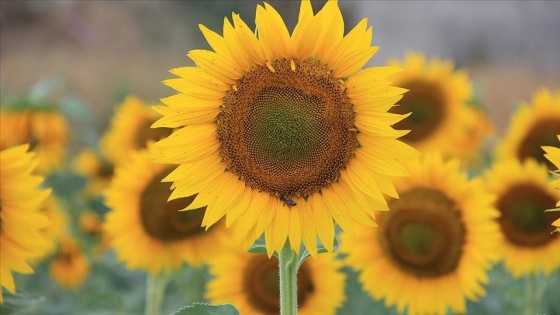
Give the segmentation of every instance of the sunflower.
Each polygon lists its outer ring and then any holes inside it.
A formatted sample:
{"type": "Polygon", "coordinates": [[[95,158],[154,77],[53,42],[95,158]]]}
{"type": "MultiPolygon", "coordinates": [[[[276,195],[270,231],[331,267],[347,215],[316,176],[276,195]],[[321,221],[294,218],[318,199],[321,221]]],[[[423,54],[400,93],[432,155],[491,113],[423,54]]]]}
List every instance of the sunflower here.
{"type": "Polygon", "coordinates": [[[131,152],[139,150],[146,147],[147,142],[158,140],[169,135],[172,130],[165,128],[159,128],[151,129],[150,127],[160,116],[144,102],[136,97],[132,96],[128,96],[117,108],[108,131],[104,134],[101,140],[101,149],[106,155],[109,161],[113,164],[118,164],[128,161],[131,152]]]}
{"type": "Polygon", "coordinates": [[[496,152],[497,157],[502,160],[513,158],[523,161],[529,158],[535,159],[540,163],[546,163],[551,169],[555,167],[543,156],[541,147],[555,145],[557,140],[556,135],[560,134],[560,91],[553,93],[545,89],[543,89],[534,94],[531,104],[522,104],[521,108],[514,115],[504,137],[497,147],[496,152]]]}
{"type": "MultiPolygon", "coordinates": [[[[560,147],[552,147],[548,146],[543,148],[546,152],[545,156],[556,168],[556,169],[560,170],[560,147]]],[[[553,174],[556,179],[550,184],[556,189],[560,191],[560,172],[556,170],[553,174]]],[[[560,232],[560,219],[558,219],[551,224],[556,227],[558,232],[560,232]]],[[[556,208],[560,208],[560,199],[556,205],[556,208]]],[[[558,139],[560,140],[560,135],[558,135],[558,139]]],[[[560,209],[556,209],[556,210],[560,210],[560,209]]]]}
{"type": "Polygon", "coordinates": [[[500,213],[492,207],[493,196],[483,191],[479,179],[468,181],[465,173],[459,170],[459,160],[444,161],[441,154],[429,153],[422,160],[408,165],[410,177],[396,183],[400,198],[389,201],[390,211],[378,214],[378,228],[364,227],[356,231],[355,237],[346,233],[341,236],[341,251],[347,254],[346,263],[360,272],[359,279],[365,290],[375,299],[383,298],[388,306],[396,305],[399,312],[404,312],[407,307],[409,314],[445,314],[448,307],[455,313],[466,313],[466,299],[475,301],[485,293],[482,285],[488,282],[487,272],[498,257],[496,253],[500,244],[499,228],[495,220],[500,213]]]}
{"type": "Polygon", "coordinates": [[[352,230],[356,223],[375,225],[373,210],[388,210],[383,194],[397,196],[390,178],[407,174],[398,160],[417,157],[418,152],[396,139],[408,132],[395,130],[390,126],[407,116],[387,113],[388,109],[403,96],[404,89],[391,86],[388,77],[400,69],[391,67],[374,67],[360,70],[379,48],[370,46],[372,31],[365,18],[345,36],[342,16],[337,1],[330,1],[314,16],[310,1],[302,1],[297,25],[291,35],[277,11],[267,4],[257,6],[256,17],[257,37],[236,13],[232,15],[233,24],[225,18],[223,37],[201,25],[202,31],[213,50],[191,50],[188,55],[198,66],[173,69],[178,78],[163,82],[181,93],[161,100],[166,106],[154,107],[163,116],[153,127],[178,128],[169,137],[158,142],[159,151],[153,158],[160,163],[181,164],[164,180],[174,182],[171,198],[180,198],[199,193],[189,209],[208,205],[203,224],[208,228],[225,215],[227,225],[236,222],[245,233],[244,244],[248,247],[264,232],[268,254],[281,250],[288,238],[292,249],[299,251],[301,240],[314,256],[318,237],[332,252],[335,222],[346,230],[352,230]]]}
{"type": "Polygon", "coordinates": [[[50,276],[61,286],[67,288],[76,288],[82,285],[90,272],[90,265],[82,250],[75,240],[67,238],[61,241],[57,254],[51,262],[50,267],[50,276]]]}
{"type": "MultiPolygon", "coordinates": [[[[269,259],[266,254],[254,254],[248,253],[238,244],[229,242],[209,264],[209,273],[214,277],[207,285],[206,298],[213,304],[231,303],[239,310],[240,314],[279,314],[280,308],[278,269],[278,259],[274,256],[269,259]]],[[[345,275],[340,271],[341,263],[331,254],[323,254],[314,259],[306,259],[298,271],[297,287],[298,314],[303,315],[317,314],[318,315],[335,314],[338,307],[342,306],[345,299],[344,291],[345,281],[345,275]]]]}
{"type": "Polygon", "coordinates": [[[11,147],[17,145],[28,143],[37,156],[39,163],[37,167],[37,171],[44,173],[60,166],[65,157],[67,144],[69,136],[69,127],[66,118],[59,111],[54,108],[28,109],[10,109],[0,111],[0,149],[11,147]]]}
{"type": "Polygon", "coordinates": [[[80,214],[79,221],[79,226],[80,230],[86,233],[94,235],[101,235],[103,222],[102,221],[99,214],[92,210],[90,211],[86,211],[80,214]]]}
{"type": "Polygon", "coordinates": [[[58,244],[62,239],[68,235],[68,228],[69,220],[68,213],[62,207],[59,200],[53,196],[47,199],[43,206],[41,211],[45,214],[51,223],[50,225],[42,230],[43,237],[47,240],[48,246],[46,250],[46,254],[52,253],[56,248],[58,244]]]}
{"type": "Polygon", "coordinates": [[[498,221],[504,238],[504,258],[505,266],[516,278],[526,274],[543,272],[548,275],[560,266],[560,233],[552,233],[551,223],[560,218],[560,212],[545,212],[546,209],[553,208],[560,197],[560,192],[549,186],[547,170],[545,164],[538,164],[535,160],[529,159],[522,163],[514,159],[494,164],[492,169],[487,172],[487,189],[498,196],[495,205],[502,215],[498,221]]]}
{"type": "Polygon", "coordinates": [[[86,148],[81,151],[73,162],[73,167],[77,173],[87,178],[88,182],[84,190],[86,194],[91,197],[99,195],[109,184],[113,176],[114,170],[114,165],[101,154],[89,148],[86,148]]]}
{"type": "Polygon", "coordinates": [[[27,274],[34,273],[28,262],[43,255],[48,248],[48,244],[42,234],[43,230],[48,227],[49,222],[47,217],[40,210],[43,203],[50,193],[50,189],[40,189],[39,186],[44,178],[32,174],[37,164],[33,153],[28,152],[29,145],[25,144],[0,151],[0,304],[3,300],[1,287],[6,288],[9,292],[14,293],[16,288],[13,277],[12,272],[27,274]]]}
{"type": "Polygon", "coordinates": [[[160,182],[171,172],[171,166],[152,163],[149,159],[147,151],[139,151],[132,155],[130,163],[117,167],[115,178],[106,191],[106,204],[111,210],[106,216],[104,228],[111,245],[117,253],[120,259],[126,262],[128,268],[140,268],[155,274],[177,268],[185,261],[197,267],[215,254],[208,249],[216,246],[221,238],[227,234],[224,226],[217,226],[207,231],[200,226],[206,209],[202,208],[192,211],[178,211],[190,205],[194,197],[182,198],[167,202],[170,192],[170,184],[160,182]]]}
{"type": "Polygon", "coordinates": [[[459,158],[463,161],[468,163],[469,166],[473,167],[476,163],[481,164],[480,157],[480,149],[487,139],[494,134],[495,127],[485,111],[483,109],[472,106],[464,106],[461,115],[462,123],[459,136],[454,143],[454,145],[449,149],[449,153],[453,156],[459,158]]]}
{"type": "Polygon", "coordinates": [[[469,116],[467,103],[471,97],[472,91],[471,83],[465,70],[455,70],[452,60],[442,60],[435,58],[427,60],[423,54],[410,52],[406,54],[404,60],[390,60],[389,65],[403,67],[404,71],[396,74],[391,77],[395,84],[409,90],[398,104],[390,109],[390,112],[401,114],[412,112],[411,117],[396,124],[394,128],[412,130],[401,139],[424,152],[437,149],[453,155],[456,150],[454,146],[457,141],[465,141],[465,129],[473,128],[468,120],[464,120],[465,113],[469,116]]]}

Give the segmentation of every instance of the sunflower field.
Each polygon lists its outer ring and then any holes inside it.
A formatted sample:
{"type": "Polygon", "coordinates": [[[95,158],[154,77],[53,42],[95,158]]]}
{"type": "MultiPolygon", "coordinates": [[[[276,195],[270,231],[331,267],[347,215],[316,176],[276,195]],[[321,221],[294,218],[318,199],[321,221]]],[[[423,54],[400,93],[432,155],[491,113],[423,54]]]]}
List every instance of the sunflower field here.
{"type": "Polygon", "coordinates": [[[248,315],[401,314],[560,315],[560,67],[560,2],[295,0],[291,1],[48,1],[0,1],[0,314],[107,314],[248,315]]]}

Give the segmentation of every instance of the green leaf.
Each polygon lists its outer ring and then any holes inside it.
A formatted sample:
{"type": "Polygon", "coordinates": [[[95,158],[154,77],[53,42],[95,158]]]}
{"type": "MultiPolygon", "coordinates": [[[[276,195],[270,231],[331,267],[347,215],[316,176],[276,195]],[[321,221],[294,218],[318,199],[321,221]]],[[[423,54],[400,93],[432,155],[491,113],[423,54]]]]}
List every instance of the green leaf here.
{"type": "Polygon", "coordinates": [[[20,291],[13,295],[5,291],[4,294],[4,300],[3,304],[0,304],[0,314],[11,314],[21,312],[27,310],[37,309],[38,305],[45,301],[45,297],[36,296],[30,293],[20,291]]]}
{"type": "Polygon", "coordinates": [[[204,303],[195,303],[190,306],[186,306],[176,311],[171,315],[239,315],[238,311],[233,305],[229,304],[215,305],[211,305],[204,303]]]}

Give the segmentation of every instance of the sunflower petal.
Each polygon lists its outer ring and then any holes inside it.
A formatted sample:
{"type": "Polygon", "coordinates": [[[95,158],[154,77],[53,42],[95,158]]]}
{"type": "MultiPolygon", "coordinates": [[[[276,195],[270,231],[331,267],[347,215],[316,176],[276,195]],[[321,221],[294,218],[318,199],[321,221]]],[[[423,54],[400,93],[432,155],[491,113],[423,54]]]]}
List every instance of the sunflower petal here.
{"type": "Polygon", "coordinates": [[[259,40],[262,43],[266,58],[268,61],[273,62],[274,60],[283,58],[290,59],[291,45],[291,40],[285,24],[278,12],[272,7],[265,2],[264,8],[260,5],[257,6],[256,18],[255,22],[257,27],[259,40]]]}

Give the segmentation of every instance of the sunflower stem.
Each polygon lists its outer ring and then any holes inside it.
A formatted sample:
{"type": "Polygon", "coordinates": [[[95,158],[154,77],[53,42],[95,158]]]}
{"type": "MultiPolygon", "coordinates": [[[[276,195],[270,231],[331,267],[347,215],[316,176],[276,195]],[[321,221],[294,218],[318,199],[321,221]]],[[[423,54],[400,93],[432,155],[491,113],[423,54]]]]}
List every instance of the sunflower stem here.
{"type": "Polygon", "coordinates": [[[161,309],[163,301],[165,289],[167,285],[169,278],[168,274],[162,273],[158,274],[148,274],[147,279],[146,303],[145,308],[145,315],[157,315],[161,313],[161,309]]]}
{"type": "Polygon", "coordinates": [[[536,273],[532,273],[528,276],[529,284],[529,297],[530,299],[528,304],[527,302],[526,313],[528,315],[532,315],[537,314],[539,295],[538,297],[537,280],[537,275],[536,273]]]}
{"type": "Polygon", "coordinates": [[[298,254],[290,248],[289,244],[287,241],[279,255],[279,265],[280,287],[280,315],[297,315],[297,282],[298,260],[298,254]]]}

